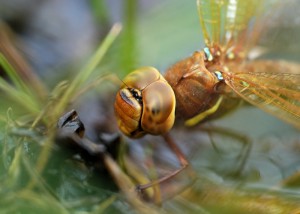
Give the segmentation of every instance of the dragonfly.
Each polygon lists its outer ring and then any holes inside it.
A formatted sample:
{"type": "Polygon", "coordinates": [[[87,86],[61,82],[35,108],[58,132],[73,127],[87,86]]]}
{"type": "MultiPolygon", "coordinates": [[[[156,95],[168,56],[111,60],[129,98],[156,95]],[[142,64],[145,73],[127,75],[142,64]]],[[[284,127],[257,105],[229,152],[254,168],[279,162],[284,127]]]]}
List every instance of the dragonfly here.
{"type": "MultiPolygon", "coordinates": [[[[240,101],[245,101],[291,124],[300,129],[300,64],[281,60],[257,60],[250,57],[264,31],[264,27],[272,14],[272,8],[279,9],[282,2],[270,0],[197,0],[197,7],[205,45],[203,49],[195,52],[191,56],[176,63],[167,70],[164,76],[153,67],[143,67],[136,70],[126,76],[120,89],[117,94],[114,106],[119,128],[127,137],[138,138],[148,134],[165,136],[172,127],[176,119],[185,121],[185,125],[192,126],[209,119],[219,118],[239,105],[240,101]]],[[[175,175],[189,164],[184,156],[175,146],[167,136],[166,140],[177,155],[183,167],[168,177],[175,175]]]]}
{"type": "Polygon", "coordinates": [[[119,126],[122,132],[129,137],[138,138],[148,133],[158,135],[168,132],[171,128],[175,120],[175,115],[184,119],[186,125],[194,125],[206,118],[219,117],[239,104],[237,100],[244,100],[293,125],[300,128],[300,65],[286,61],[274,60],[249,60],[248,56],[258,41],[263,31],[263,24],[268,18],[267,8],[276,7],[276,2],[268,0],[252,0],[248,1],[238,0],[198,0],[197,5],[199,16],[206,47],[202,51],[197,51],[191,56],[177,63],[168,69],[164,77],[153,67],[144,67],[136,70],[124,78],[122,89],[118,92],[115,104],[115,110],[119,126]]]}

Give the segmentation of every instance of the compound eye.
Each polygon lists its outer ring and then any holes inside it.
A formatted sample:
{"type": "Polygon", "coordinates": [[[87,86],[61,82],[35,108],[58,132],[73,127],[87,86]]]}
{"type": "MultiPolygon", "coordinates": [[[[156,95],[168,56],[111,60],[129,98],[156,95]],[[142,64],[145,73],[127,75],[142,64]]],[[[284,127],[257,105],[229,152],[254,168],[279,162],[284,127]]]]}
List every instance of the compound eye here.
{"type": "Polygon", "coordinates": [[[121,131],[126,135],[133,138],[140,137],[143,135],[142,132],[140,125],[140,122],[142,114],[142,101],[141,92],[135,89],[133,90],[134,89],[122,88],[117,94],[114,106],[118,125],[121,131]]]}
{"type": "Polygon", "coordinates": [[[142,129],[148,133],[155,135],[157,135],[165,133],[171,129],[174,123],[175,117],[175,110],[176,102],[174,93],[171,87],[167,82],[161,81],[156,81],[147,87],[143,92],[143,109],[144,107],[141,123],[142,129]]]}

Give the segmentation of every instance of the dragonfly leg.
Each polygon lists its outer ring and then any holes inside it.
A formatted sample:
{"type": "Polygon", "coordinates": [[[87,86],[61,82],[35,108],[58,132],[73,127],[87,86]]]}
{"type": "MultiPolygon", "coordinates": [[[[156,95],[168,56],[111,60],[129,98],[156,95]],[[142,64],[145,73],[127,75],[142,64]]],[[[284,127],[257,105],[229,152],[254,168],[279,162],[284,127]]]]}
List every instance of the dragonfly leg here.
{"type": "MultiPolygon", "coordinates": [[[[170,136],[169,134],[164,134],[163,137],[170,149],[173,151],[181,165],[178,169],[163,177],[150,182],[146,184],[138,185],[137,187],[137,191],[141,193],[142,192],[148,188],[153,187],[156,185],[160,184],[176,176],[177,175],[189,166],[189,163],[185,156],[180,149],[173,140],[170,136]]],[[[195,177],[195,175],[193,174],[194,176],[192,177],[195,177]]]]}
{"type": "Polygon", "coordinates": [[[242,148],[241,151],[238,156],[239,163],[234,173],[233,172],[234,176],[238,176],[241,175],[244,169],[251,151],[252,145],[252,141],[247,137],[233,130],[227,129],[229,128],[215,127],[201,127],[200,129],[207,132],[208,133],[214,148],[218,151],[219,151],[211,135],[214,133],[222,136],[226,136],[235,140],[235,142],[242,144],[242,148]]]}

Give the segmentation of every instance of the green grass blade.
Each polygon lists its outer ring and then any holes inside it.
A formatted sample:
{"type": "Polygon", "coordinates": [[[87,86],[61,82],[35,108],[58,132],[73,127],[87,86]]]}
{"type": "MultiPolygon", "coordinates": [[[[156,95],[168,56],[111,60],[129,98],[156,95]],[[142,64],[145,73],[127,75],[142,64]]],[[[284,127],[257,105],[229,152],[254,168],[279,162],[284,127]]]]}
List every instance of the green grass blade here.
{"type": "Polygon", "coordinates": [[[121,25],[119,24],[115,24],[98,49],[94,55],[84,68],[83,68],[71,83],[59,103],[57,104],[56,109],[57,113],[61,112],[65,107],[68,103],[69,101],[72,97],[79,89],[89,78],[93,73],[95,69],[100,62],[107,51],[120,32],[121,30],[121,25]]]}
{"type": "Polygon", "coordinates": [[[32,113],[35,113],[39,111],[39,106],[38,104],[33,97],[25,92],[22,91],[15,88],[2,78],[0,78],[0,89],[7,94],[7,96],[15,101],[28,110],[32,113]]]}
{"type": "Polygon", "coordinates": [[[18,74],[14,69],[9,63],[5,57],[1,52],[0,54],[0,66],[2,66],[5,72],[16,88],[17,89],[25,92],[33,96],[32,91],[28,86],[22,79],[20,75],[18,75],[18,74]]]}

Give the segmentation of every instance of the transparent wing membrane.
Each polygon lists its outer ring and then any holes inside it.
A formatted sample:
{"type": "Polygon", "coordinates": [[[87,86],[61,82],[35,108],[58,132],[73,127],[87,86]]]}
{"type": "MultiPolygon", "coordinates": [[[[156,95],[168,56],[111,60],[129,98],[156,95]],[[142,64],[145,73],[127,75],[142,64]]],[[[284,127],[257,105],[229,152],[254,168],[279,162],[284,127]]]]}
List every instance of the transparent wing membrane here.
{"type": "MultiPolygon", "coordinates": [[[[300,128],[300,65],[296,66],[293,62],[290,66],[285,62],[284,66],[289,66],[286,68],[292,67],[296,68],[295,72],[283,73],[285,69],[283,69],[282,63],[273,61],[273,70],[262,71],[265,66],[256,66],[256,70],[249,72],[235,73],[226,77],[227,84],[238,94],[247,101],[267,112],[300,128]]],[[[267,69],[271,67],[271,66],[264,68],[267,69]]]]}
{"type": "Polygon", "coordinates": [[[255,44],[261,32],[264,20],[268,16],[268,12],[273,8],[276,2],[275,0],[203,0],[197,0],[197,4],[201,26],[206,45],[209,46],[216,44],[225,50],[231,48],[238,48],[243,49],[246,53],[255,44]]]}
{"type": "MultiPolygon", "coordinates": [[[[198,11],[205,42],[208,47],[219,46],[223,53],[232,53],[242,59],[246,59],[250,51],[257,43],[261,39],[262,33],[266,30],[266,26],[272,19],[287,1],[267,0],[197,0],[198,11]]],[[[300,128],[300,65],[295,63],[291,63],[284,61],[270,61],[266,60],[258,61],[251,61],[245,62],[242,66],[237,59],[228,66],[229,73],[224,71],[224,77],[227,84],[239,95],[244,99],[254,105],[300,128]]],[[[289,4],[294,2],[289,0],[289,4]]]]}

